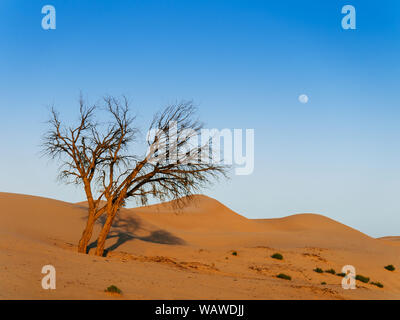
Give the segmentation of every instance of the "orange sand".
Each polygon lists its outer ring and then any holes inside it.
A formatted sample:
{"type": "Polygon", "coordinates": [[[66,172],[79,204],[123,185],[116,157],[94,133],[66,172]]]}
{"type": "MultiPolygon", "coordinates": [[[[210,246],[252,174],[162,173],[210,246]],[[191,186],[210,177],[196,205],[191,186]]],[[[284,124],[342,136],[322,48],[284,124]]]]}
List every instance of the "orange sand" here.
{"type": "MultiPolygon", "coordinates": [[[[0,193],[0,299],[400,299],[400,237],[389,237],[375,239],[333,220],[317,214],[299,214],[283,218],[251,220],[235,213],[214,199],[199,195],[186,207],[176,212],[169,203],[133,209],[123,209],[105,246],[110,250],[106,258],[76,253],[76,245],[84,226],[86,213],[84,203],[74,204],[31,196],[0,193]],[[312,270],[318,266],[324,270],[332,268],[340,273],[343,265],[353,265],[359,273],[383,284],[384,288],[357,282],[357,290],[344,290],[341,286],[342,278],[328,273],[318,274],[312,270]],[[48,264],[55,266],[57,273],[57,289],[48,291],[41,288],[41,267],[48,264]],[[113,284],[123,291],[123,296],[107,295],[103,290],[113,284]],[[292,276],[291,281],[275,278],[280,272],[292,276]],[[269,257],[277,251],[285,258],[281,261],[269,257]],[[391,263],[398,268],[393,273],[383,268],[391,263]]],[[[96,236],[99,230],[98,225],[95,231],[96,236]]]]}

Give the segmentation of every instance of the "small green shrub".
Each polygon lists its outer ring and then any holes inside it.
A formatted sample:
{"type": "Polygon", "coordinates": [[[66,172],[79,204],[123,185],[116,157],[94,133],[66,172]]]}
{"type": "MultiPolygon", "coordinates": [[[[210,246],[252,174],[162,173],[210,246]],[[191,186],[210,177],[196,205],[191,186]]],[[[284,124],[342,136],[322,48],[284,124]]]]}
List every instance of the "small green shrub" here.
{"type": "Polygon", "coordinates": [[[238,255],[237,251],[232,251],[232,255],[234,256],[238,256],[238,255]]]}
{"type": "Polygon", "coordinates": [[[271,255],[271,258],[281,260],[283,260],[283,258],[282,254],[278,253],[273,253],[275,254],[271,255]]]}
{"type": "Polygon", "coordinates": [[[326,285],[326,282],[321,282],[321,285],[326,285]]]}
{"type": "Polygon", "coordinates": [[[355,279],[360,281],[364,283],[368,283],[370,279],[371,278],[367,277],[357,274],[359,275],[356,275],[355,279]]]}
{"type": "Polygon", "coordinates": [[[291,276],[281,273],[277,275],[277,278],[279,278],[287,280],[291,280],[291,276]]]}
{"type": "Polygon", "coordinates": [[[318,268],[313,269],[313,271],[319,273],[323,273],[323,270],[322,269],[317,267],[318,268]]]}
{"type": "Polygon", "coordinates": [[[334,269],[332,268],[324,271],[327,273],[329,273],[335,275],[336,273],[334,269]]]}
{"type": "Polygon", "coordinates": [[[345,277],[347,275],[345,273],[341,272],[342,273],[337,273],[336,275],[341,277],[345,277]]]}
{"type": "Polygon", "coordinates": [[[378,282],[371,282],[371,284],[376,286],[380,288],[383,288],[384,287],[382,283],[378,282]]]}
{"type": "Polygon", "coordinates": [[[108,287],[105,291],[106,292],[113,293],[122,294],[122,292],[119,288],[114,285],[112,285],[108,287]]]}
{"type": "Polygon", "coordinates": [[[384,267],[386,270],[390,271],[394,271],[395,269],[396,268],[392,265],[388,265],[384,267]]]}

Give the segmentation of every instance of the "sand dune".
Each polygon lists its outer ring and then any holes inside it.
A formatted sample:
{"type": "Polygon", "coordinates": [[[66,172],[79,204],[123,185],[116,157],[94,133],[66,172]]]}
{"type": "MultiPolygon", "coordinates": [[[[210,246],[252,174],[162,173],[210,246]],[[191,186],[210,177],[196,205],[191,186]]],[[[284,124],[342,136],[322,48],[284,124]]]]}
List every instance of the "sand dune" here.
{"type": "MultiPolygon", "coordinates": [[[[374,239],[350,227],[318,214],[298,214],[283,218],[271,219],[249,219],[232,211],[219,202],[209,197],[198,195],[183,208],[176,210],[173,202],[132,209],[123,209],[116,220],[106,246],[109,255],[105,258],[76,253],[76,245],[84,226],[86,213],[85,203],[72,204],[50,199],[23,195],[0,193],[0,269],[0,299],[104,299],[113,298],[103,292],[108,285],[115,284],[123,290],[122,298],[131,299],[349,299],[400,299],[400,282],[399,271],[390,272],[382,268],[389,263],[400,267],[400,237],[374,239]],[[370,284],[358,283],[357,290],[344,290],[341,286],[341,277],[325,273],[319,274],[312,271],[318,266],[325,270],[333,267],[338,272],[347,264],[354,265],[359,273],[385,284],[383,289],[370,284]],[[42,290],[40,283],[43,276],[40,271],[44,264],[53,264],[57,270],[57,289],[53,291],[42,290]],[[278,272],[292,275],[292,281],[277,279],[278,272]],[[285,258],[281,261],[269,257],[276,252],[282,253],[285,258]]],[[[95,231],[96,236],[100,229],[99,223],[95,231]]]]}
{"type": "Polygon", "coordinates": [[[381,240],[393,241],[400,242],[400,236],[388,236],[379,238],[381,240]]]}

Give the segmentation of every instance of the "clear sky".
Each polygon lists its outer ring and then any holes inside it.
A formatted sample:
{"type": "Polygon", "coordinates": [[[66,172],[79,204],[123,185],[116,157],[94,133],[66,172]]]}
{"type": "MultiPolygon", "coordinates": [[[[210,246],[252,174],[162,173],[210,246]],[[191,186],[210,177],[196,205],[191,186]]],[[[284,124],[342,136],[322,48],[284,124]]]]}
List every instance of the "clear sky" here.
{"type": "Polygon", "coordinates": [[[400,61],[400,4],[399,0],[301,1],[206,0],[198,1],[156,1],[0,0],[0,191],[38,195],[69,201],[83,201],[83,192],[72,186],[63,186],[56,181],[56,166],[39,156],[40,138],[46,127],[47,106],[53,103],[67,119],[73,119],[77,111],[77,100],[80,90],[90,101],[95,101],[105,94],[128,95],[139,117],[145,124],[154,112],[169,102],[181,99],[192,99],[199,104],[201,117],[209,128],[255,128],[255,172],[249,176],[237,176],[204,192],[249,218],[279,217],[302,212],[321,213],[373,236],[400,235],[400,61]],[[356,30],[344,30],[341,26],[341,7],[348,3],[356,8],[356,30]],[[57,30],[42,30],[42,7],[48,3],[56,8],[57,30]],[[298,95],[308,94],[309,102],[301,105],[298,95]]]}

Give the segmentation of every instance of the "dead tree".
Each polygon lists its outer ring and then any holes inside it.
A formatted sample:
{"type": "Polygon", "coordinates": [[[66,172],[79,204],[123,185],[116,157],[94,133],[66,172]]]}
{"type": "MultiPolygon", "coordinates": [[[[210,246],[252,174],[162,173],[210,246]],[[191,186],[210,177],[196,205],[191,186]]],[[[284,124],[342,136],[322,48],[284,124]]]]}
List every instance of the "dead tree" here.
{"type": "Polygon", "coordinates": [[[191,195],[208,186],[213,180],[226,175],[227,167],[220,163],[214,163],[210,149],[211,139],[198,143],[203,125],[195,119],[196,109],[192,102],[182,102],[168,106],[162,112],[155,115],[147,135],[147,151],[141,156],[135,155],[131,150],[133,143],[138,142],[138,128],[135,124],[135,118],[130,116],[129,102],[126,98],[120,99],[107,96],[104,100],[104,109],[97,106],[87,106],[81,97],[80,102],[80,114],[79,123],[73,127],[64,127],[55,109],[51,110],[50,128],[43,138],[43,151],[47,156],[61,161],[60,176],[62,180],[83,186],[88,203],[88,215],[86,225],[79,243],[79,252],[86,253],[88,244],[91,239],[95,222],[105,213],[106,218],[97,240],[96,255],[103,256],[105,243],[116,215],[129,199],[134,199],[144,205],[151,199],[162,200],[176,200],[179,205],[183,197],[189,200],[191,195]],[[110,119],[106,123],[97,122],[95,117],[100,110],[105,110],[110,119]]]}

